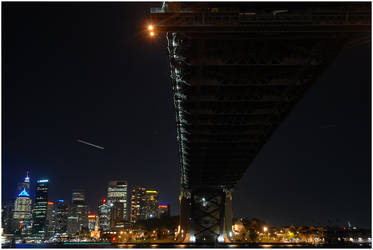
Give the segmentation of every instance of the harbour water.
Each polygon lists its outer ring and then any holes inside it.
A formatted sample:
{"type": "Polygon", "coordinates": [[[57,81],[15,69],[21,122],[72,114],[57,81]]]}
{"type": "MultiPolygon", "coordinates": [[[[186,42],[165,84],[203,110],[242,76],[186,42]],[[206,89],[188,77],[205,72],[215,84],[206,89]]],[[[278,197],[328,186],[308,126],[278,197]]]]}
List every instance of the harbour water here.
{"type": "MultiPolygon", "coordinates": [[[[316,245],[308,244],[281,243],[272,243],[244,244],[220,244],[216,245],[200,244],[177,244],[163,243],[151,244],[116,243],[118,244],[110,243],[59,243],[57,244],[16,244],[14,248],[371,248],[371,244],[337,244],[339,245],[323,244],[316,245]]],[[[9,245],[2,245],[2,248],[13,248],[9,245]]]]}

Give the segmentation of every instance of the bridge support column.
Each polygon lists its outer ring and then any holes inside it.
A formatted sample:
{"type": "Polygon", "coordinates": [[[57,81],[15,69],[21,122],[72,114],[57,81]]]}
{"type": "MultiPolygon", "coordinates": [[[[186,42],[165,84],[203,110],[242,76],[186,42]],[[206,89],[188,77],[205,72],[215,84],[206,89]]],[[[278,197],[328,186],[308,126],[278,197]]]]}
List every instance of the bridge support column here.
{"type": "Polygon", "coordinates": [[[231,191],[220,189],[193,189],[182,191],[180,202],[180,227],[178,237],[179,241],[186,242],[194,242],[211,244],[226,242],[231,242],[232,238],[232,198],[231,191]]]}

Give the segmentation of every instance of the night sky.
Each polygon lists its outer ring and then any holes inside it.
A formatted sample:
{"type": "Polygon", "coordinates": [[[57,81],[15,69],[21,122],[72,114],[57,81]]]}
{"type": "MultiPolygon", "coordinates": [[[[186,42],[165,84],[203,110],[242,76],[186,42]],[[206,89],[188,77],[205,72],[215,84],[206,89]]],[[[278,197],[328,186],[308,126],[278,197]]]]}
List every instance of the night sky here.
{"type": "MultiPolygon", "coordinates": [[[[109,180],[123,179],[128,181],[130,188],[135,185],[158,188],[160,192],[160,201],[171,203],[173,215],[178,213],[179,175],[178,145],[165,38],[161,36],[152,41],[143,33],[150,7],[160,7],[159,3],[93,3],[49,3],[2,3],[2,67],[2,200],[8,201],[14,198],[17,183],[25,176],[26,169],[30,169],[33,181],[41,177],[50,178],[50,200],[63,199],[70,200],[72,188],[86,188],[89,205],[93,212],[96,208],[98,201],[105,197],[107,184],[109,180]],[[105,147],[104,151],[78,142],[78,138],[105,147]]],[[[344,50],[320,78],[285,120],[259,154],[240,181],[233,195],[234,216],[264,219],[272,226],[295,224],[333,224],[346,225],[348,220],[353,225],[369,228],[371,224],[371,44],[364,45],[344,50]]]]}

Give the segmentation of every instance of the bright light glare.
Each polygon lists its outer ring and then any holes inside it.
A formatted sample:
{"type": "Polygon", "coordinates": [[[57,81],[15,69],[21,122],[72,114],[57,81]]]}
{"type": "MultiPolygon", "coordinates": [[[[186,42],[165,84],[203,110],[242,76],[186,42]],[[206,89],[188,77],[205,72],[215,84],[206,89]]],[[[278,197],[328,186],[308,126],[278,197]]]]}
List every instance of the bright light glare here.
{"type": "Polygon", "coordinates": [[[153,26],[151,25],[149,25],[148,28],[149,31],[152,31],[153,30],[153,26]]]}
{"type": "Polygon", "coordinates": [[[196,241],[196,238],[193,234],[191,237],[190,235],[190,240],[189,241],[193,243],[196,241]]]}
{"type": "Polygon", "coordinates": [[[224,243],[224,239],[223,235],[219,235],[218,240],[219,243],[224,243]]]}
{"type": "Polygon", "coordinates": [[[263,229],[264,232],[268,231],[268,229],[269,228],[265,227],[263,229]]]}
{"type": "Polygon", "coordinates": [[[154,36],[154,32],[150,32],[150,36],[154,36]]]}

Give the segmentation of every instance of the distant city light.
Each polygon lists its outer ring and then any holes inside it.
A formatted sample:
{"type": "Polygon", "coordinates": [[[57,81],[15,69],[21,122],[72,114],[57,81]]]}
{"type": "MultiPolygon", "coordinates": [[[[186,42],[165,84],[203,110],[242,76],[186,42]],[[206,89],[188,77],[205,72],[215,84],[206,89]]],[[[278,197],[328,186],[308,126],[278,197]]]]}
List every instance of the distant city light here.
{"type": "Polygon", "coordinates": [[[224,243],[224,239],[223,235],[219,235],[218,240],[219,243],[224,243]]]}
{"type": "Polygon", "coordinates": [[[149,31],[152,31],[153,29],[153,25],[149,25],[148,28],[149,31]]]}
{"type": "Polygon", "coordinates": [[[154,36],[155,35],[154,32],[150,32],[150,34],[149,32],[150,36],[154,36]]]}
{"type": "Polygon", "coordinates": [[[265,225],[265,227],[263,227],[263,231],[266,232],[268,231],[268,229],[265,225]]]}
{"type": "Polygon", "coordinates": [[[57,200],[60,202],[64,202],[64,200],[57,200]]]}
{"type": "Polygon", "coordinates": [[[48,202],[48,205],[53,205],[55,203],[53,202],[48,202]]]}
{"type": "Polygon", "coordinates": [[[46,183],[50,181],[48,179],[44,179],[42,180],[38,180],[37,183],[46,183]]]}

